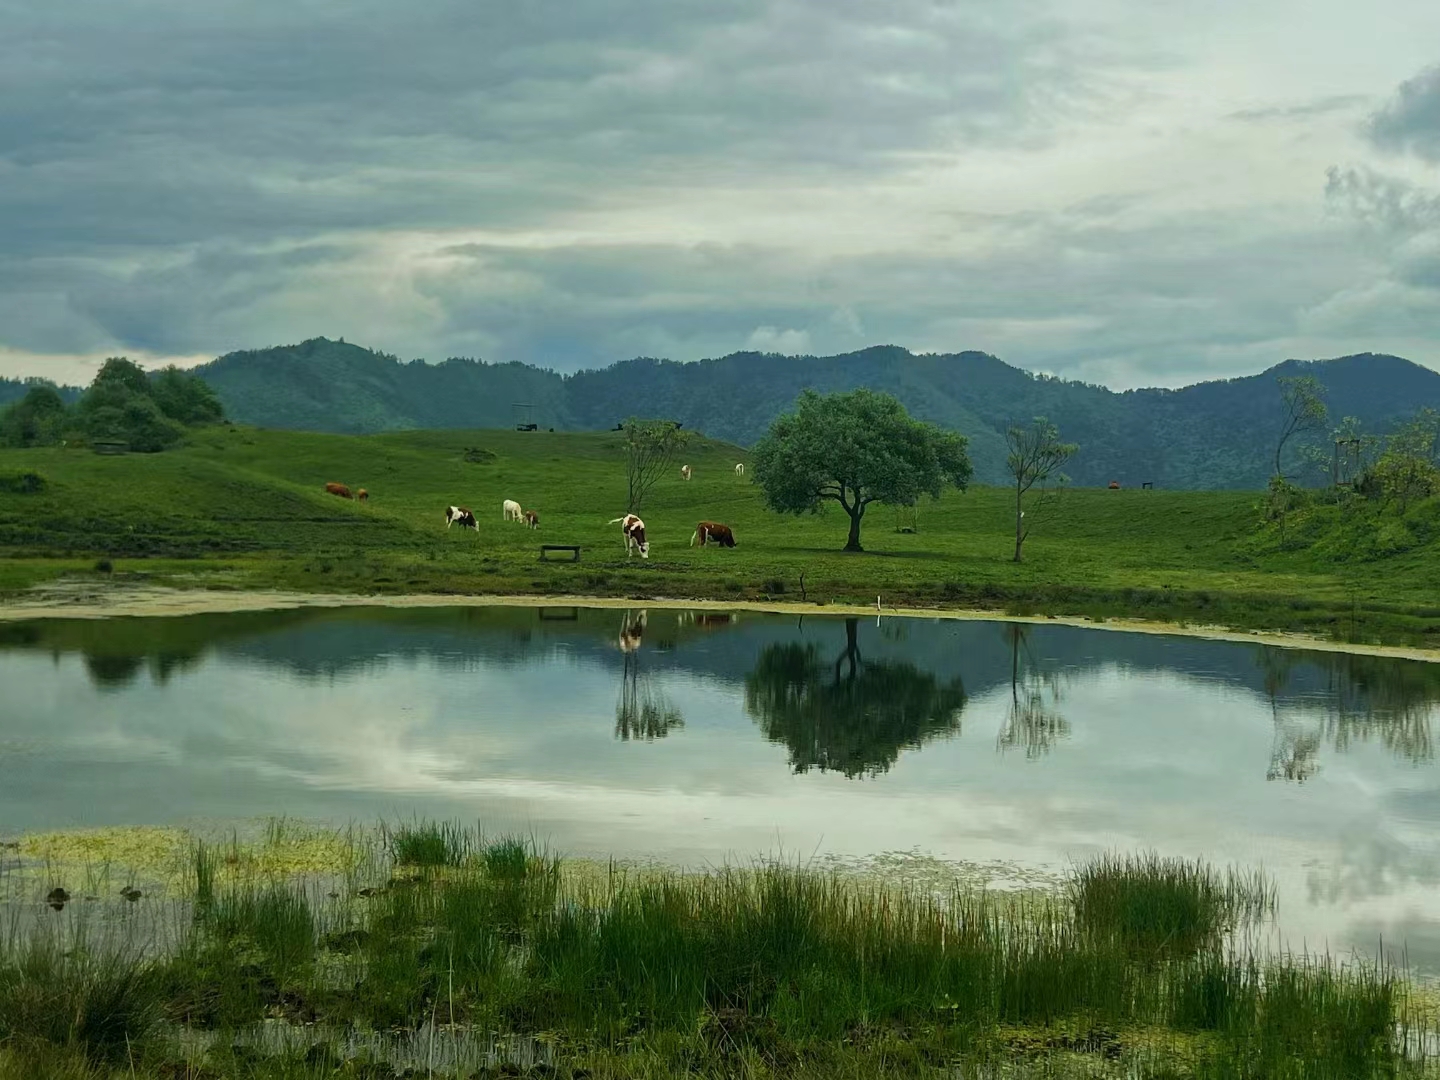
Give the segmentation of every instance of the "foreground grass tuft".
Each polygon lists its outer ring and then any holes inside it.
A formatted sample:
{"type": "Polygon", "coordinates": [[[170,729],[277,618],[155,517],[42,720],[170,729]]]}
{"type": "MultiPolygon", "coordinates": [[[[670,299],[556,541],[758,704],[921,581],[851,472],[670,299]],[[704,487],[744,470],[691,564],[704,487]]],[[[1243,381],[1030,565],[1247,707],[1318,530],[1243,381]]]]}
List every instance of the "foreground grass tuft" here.
{"type": "Polygon", "coordinates": [[[1051,893],[992,894],[971,889],[889,885],[788,865],[566,877],[559,862],[519,838],[486,838],[477,830],[421,822],[377,833],[372,861],[334,886],[282,875],[220,882],[211,852],[196,851],[195,894],[144,950],[93,947],[43,921],[9,936],[0,955],[0,1080],[19,1075],[168,1077],[474,1076],[627,1077],[1385,1077],[1425,1075],[1425,1062],[1403,1052],[1432,1032],[1413,1007],[1407,985],[1384,967],[1251,952],[1231,931],[1269,916],[1274,897],[1264,879],[1150,855],[1109,855],[1077,867],[1067,888],[1051,893]]]}

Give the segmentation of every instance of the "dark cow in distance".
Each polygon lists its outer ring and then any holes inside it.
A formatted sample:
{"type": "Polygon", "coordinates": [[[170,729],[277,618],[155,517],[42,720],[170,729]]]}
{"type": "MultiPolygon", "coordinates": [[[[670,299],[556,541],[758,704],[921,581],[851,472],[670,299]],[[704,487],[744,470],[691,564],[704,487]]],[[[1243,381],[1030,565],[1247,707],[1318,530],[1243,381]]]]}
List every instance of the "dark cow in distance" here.
{"type": "Polygon", "coordinates": [[[478,534],[478,524],[473,513],[467,508],[455,506],[449,506],[446,511],[445,518],[448,531],[452,525],[458,524],[465,528],[474,529],[478,534]]]}
{"type": "Polygon", "coordinates": [[[350,500],[353,497],[350,489],[345,485],[340,483],[330,482],[325,484],[325,491],[329,494],[350,500]]]}
{"type": "Polygon", "coordinates": [[[702,547],[709,543],[714,543],[720,546],[732,548],[736,546],[736,542],[730,527],[721,523],[702,521],[697,526],[696,530],[691,539],[691,546],[694,546],[697,540],[702,547]]]}
{"type": "Polygon", "coordinates": [[[523,510],[523,517],[528,528],[533,529],[537,529],[540,521],[538,513],[532,510],[523,510]]]}
{"type": "Polygon", "coordinates": [[[369,497],[368,489],[360,488],[356,493],[356,499],[361,502],[367,502],[369,497]]]}

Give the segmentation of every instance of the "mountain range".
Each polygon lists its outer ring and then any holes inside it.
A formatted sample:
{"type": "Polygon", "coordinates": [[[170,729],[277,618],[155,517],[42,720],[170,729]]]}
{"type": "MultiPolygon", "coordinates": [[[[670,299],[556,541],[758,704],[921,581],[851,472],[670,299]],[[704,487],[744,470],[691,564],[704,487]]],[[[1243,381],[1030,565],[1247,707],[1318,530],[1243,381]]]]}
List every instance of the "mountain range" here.
{"type": "Polygon", "coordinates": [[[439,363],[409,362],[347,342],[316,338],[294,345],[230,353],[195,370],[218,392],[230,419],[259,426],[352,433],[414,428],[495,428],[529,420],[543,429],[605,430],[629,416],[673,418],[710,436],[749,446],[805,387],[827,392],[863,386],[894,393],[914,416],[966,433],[979,482],[1004,482],[1004,429],[1043,414],[1079,449],[1066,471],[1080,485],[1153,483],[1166,488],[1242,489],[1263,487],[1270,474],[1282,417],[1277,376],[1314,375],[1325,386],[1332,422],[1351,415],[1379,434],[1426,406],[1440,409],[1440,374],[1403,358],[1370,353],[1325,360],[1287,360],[1259,374],[1171,389],[1110,390],[1104,387],[1027,372],[986,353],[914,354],[899,346],[877,346],[833,357],[791,356],[745,352],[693,363],[641,358],[567,375],[516,362],[498,364],[455,358],[439,363]]]}

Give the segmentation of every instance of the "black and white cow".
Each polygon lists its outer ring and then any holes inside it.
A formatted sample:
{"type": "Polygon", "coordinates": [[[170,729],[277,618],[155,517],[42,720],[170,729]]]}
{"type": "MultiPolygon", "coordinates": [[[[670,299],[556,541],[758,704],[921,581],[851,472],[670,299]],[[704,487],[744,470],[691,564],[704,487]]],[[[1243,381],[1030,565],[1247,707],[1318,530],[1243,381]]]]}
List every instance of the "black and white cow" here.
{"type": "Polygon", "coordinates": [[[473,513],[467,508],[455,506],[449,506],[446,511],[445,518],[448,531],[451,526],[455,524],[478,531],[478,524],[473,513]]]}
{"type": "Polygon", "coordinates": [[[627,559],[632,554],[634,550],[638,550],[642,557],[648,559],[649,546],[646,537],[644,521],[634,514],[627,514],[622,518],[612,519],[609,524],[621,523],[627,550],[627,559]]]}

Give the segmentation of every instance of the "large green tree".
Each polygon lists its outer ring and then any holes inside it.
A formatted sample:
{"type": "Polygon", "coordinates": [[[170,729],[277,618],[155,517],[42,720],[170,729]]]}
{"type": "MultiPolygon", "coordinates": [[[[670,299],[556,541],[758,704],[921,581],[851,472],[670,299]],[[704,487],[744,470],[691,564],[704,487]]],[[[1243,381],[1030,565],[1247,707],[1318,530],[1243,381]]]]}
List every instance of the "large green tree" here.
{"type": "Polygon", "coordinates": [[[966,437],[911,418],[892,395],[863,390],[823,395],[807,389],[797,400],[795,410],[776,419],[752,452],[752,475],[772,510],[789,513],[817,512],[829,501],[837,502],[851,519],[845,551],[861,551],[861,522],[870,503],[911,506],[925,493],[938,498],[947,482],[964,491],[972,475],[966,437]]]}

